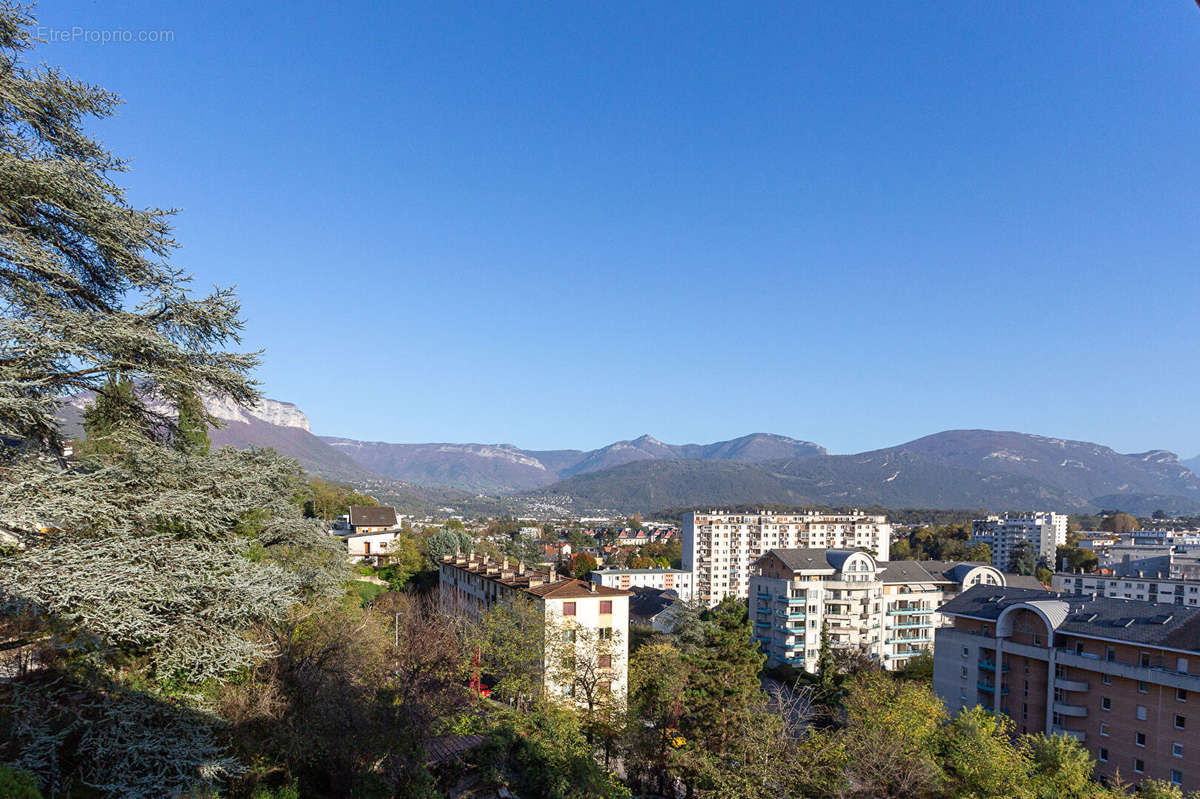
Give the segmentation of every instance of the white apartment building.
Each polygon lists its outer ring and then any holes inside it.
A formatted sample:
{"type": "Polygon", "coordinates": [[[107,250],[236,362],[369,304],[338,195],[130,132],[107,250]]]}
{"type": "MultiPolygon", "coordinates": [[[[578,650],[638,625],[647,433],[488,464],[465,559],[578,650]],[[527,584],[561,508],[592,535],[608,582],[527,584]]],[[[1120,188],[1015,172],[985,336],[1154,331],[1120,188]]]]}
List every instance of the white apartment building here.
{"type": "Polygon", "coordinates": [[[1068,517],[1064,514],[1049,512],[1024,513],[996,515],[972,522],[972,543],[987,543],[992,550],[992,565],[1004,571],[1011,571],[1018,551],[1022,543],[1028,543],[1037,558],[1041,558],[1054,565],[1057,547],[1066,543],[1068,517]]]}
{"type": "Polygon", "coordinates": [[[1165,575],[1153,576],[1140,573],[1120,576],[1115,575],[1085,574],[1060,572],[1054,574],[1051,581],[1052,589],[1062,594],[1091,595],[1108,598],[1137,600],[1193,607],[1200,607],[1200,580],[1173,579],[1165,575]]]}
{"type": "Polygon", "coordinates": [[[880,663],[888,670],[901,670],[913,656],[933,649],[934,629],[942,623],[935,609],[945,600],[976,584],[1005,586],[1005,576],[991,565],[927,561],[878,562],[867,553],[853,549],[773,549],[756,562],[749,599],[755,640],[759,642],[771,665],[785,664],[814,673],[818,670],[822,628],[826,624],[831,647],[855,649],[880,663]]]}
{"type": "Polygon", "coordinates": [[[693,573],[695,598],[704,606],[714,606],[727,596],[748,598],[751,564],[771,549],[805,548],[838,548],[867,550],[878,560],[888,561],[892,528],[884,516],[857,514],[822,514],[818,513],[780,514],[765,512],[742,514],[709,511],[684,514],[682,536],[682,568],[693,573]]]}
{"type": "MultiPolygon", "coordinates": [[[[543,640],[549,635],[563,642],[576,642],[575,661],[589,659],[589,665],[607,677],[598,688],[610,691],[623,704],[627,696],[630,592],[562,576],[553,568],[546,572],[526,568],[525,564],[490,560],[485,556],[466,555],[445,556],[439,565],[439,597],[444,606],[464,608],[473,613],[481,613],[498,601],[514,599],[534,602],[541,609],[544,627],[543,640]]],[[[545,663],[545,685],[549,695],[563,697],[575,695],[573,686],[554,680],[555,664],[545,663]]]]}
{"type": "Polygon", "coordinates": [[[591,572],[590,580],[606,587],[624,590],[635,588],[649,588],[674,591],[682,602],[691,602],[693,597],[693,577],[692,572],[680,569],[599,569],[591,572]]]}

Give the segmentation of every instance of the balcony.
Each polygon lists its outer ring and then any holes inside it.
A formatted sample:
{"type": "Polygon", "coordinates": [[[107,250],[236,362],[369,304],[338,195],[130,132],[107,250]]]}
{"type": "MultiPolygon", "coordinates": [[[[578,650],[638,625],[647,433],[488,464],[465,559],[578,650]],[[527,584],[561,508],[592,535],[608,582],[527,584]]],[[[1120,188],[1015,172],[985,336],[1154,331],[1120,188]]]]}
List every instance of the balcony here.
{"type": "Polygon", "coordinates": [[[917,643],[928,643],[933,641],[933,637],[928,636],[922,637],[891,637],[886,639],[886,644],[917,643]]]}
{"type": "Polygon", "coordinates": [[[1060,735],[1072,738],[1082,743],[1086,741],[1086,732],[1079,730],[1072,730],[1063,728],[1059,726],[1054,726],[1051,731],[1053,735],[1060,735]]]}
{"type": "Polygon", "coordinates": [[[893,607],[887,611],[888,615],[926,614],[931,614],[935,611],[931,609],[913,608],[901,608],[893,607]]]}
{"type": "Polygon", "coordinates": [[[887,625],[887,629],[910,629],[923,628],[927,629],[932,628],[932,623],[928,621],[922,622],[912,622],[889,624],[887,625]]]}
{"type": "Polygon", "coordinates": [[[1056,661],[1061,664],[1103,674],[1193,691],[1200,692],[1200,675],[1183,673],[1161,668],[1147,667],[1125,662],[1104,660],[1094,656],[1083,655],[1063,650],[1056,650],[1056,661]]]}
{"type": "Polygon", "coordinates": [[[1087,708],[1083,706],[1069,704],[1062,702],[1055,701],[1053,704],[1053,711],[1063,716],[1082,718],[1087,717],[1088,713],[1087,708]]]}
{"type": "Polygon", "coordinates": [[[1086,681],[1065,679],[1061,678],[1056,678],[1054,682],[1054,686],[1070,692],[1085,692],[1089,690],[1089,683],[1086,681]]]}
{"type": "MultiPolygon", "coordinates": [[[[996,691],[995,685],[987,682],[979,682],[977,685],[978,690],[994,694],[996,691]]],[[[1001,696],[1009,694],[1009,689],[1006,685],[1001,685],[1000,692],[1001,696]]]]}

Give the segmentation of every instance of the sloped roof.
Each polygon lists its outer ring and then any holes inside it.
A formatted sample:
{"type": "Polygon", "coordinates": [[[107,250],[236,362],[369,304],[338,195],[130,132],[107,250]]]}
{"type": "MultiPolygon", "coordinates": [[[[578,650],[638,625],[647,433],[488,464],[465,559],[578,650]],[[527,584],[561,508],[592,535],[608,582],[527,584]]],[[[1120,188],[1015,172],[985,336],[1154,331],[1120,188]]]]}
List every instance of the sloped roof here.
{"type": "Polygon", "coordinates": [[[397,525],[397,515],[394,507],[382,506],[359,506],[355,505],[349,507],[349,522],[351,526],[379,526],[390,527],[397,525]]]}
{"type": "Polygon", "coordinates": [[[768,554],[774,554],[786,567],[795,571],[807,570],[838,569],[849,555],[853,554],[859,550],[838,550],[822,548],[796,548],[794,549],[771,549],[768,554]]]}
{"type": "Polygon", "coordinates": [[[673,591],[648,588],[633,588],[633,595],[630,600],[630,616],[651,620],[672,606],[679,601],[678,595],[673,591]]]}
{"type": "Polygon", "coordinates": [[[886,583],[931,583],[941,581],[939,577],[932,574],[925,568],[925,562],[913,561],[888,561],[879,563],[879,579],[886,583]]]}
{"type": "Polygon", "coordinates": [[[948,615],[960,615],[996,621],[1004,610],[1017,604],[1027,604],[1038,608],[1050,618],[1058,631],[1082,636],[1108,639],[1196,652],[1200,652],[1200,608],[1150,602],[1085,595],[1055,593],[1050,591],[980,585],[973,587],[940,607],[939,612],[948,615]]]}

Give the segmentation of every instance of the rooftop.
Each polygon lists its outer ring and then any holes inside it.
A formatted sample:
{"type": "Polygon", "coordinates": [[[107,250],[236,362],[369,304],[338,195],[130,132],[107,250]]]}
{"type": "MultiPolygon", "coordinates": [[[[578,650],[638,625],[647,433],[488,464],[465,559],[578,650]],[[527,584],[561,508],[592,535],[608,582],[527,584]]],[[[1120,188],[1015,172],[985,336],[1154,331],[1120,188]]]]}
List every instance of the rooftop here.
{"type": "Polygon", "coordinates": [[[630,596],[630,591],[611,588],[561,575],[555,570],[549,572],[528,568],[518,562],[511,562],[506,558],[501,561],[494,561],[482,556],[473,556],[466,557],[444,556],[443,564],[474,574],[492,582],[522,591],[541,598],[566,599],[576,598],[630,596]]]}
{"type": "Polygon", "coordinates": [[[377,526],[390,527],[398,524],[395,508],[386,506],[356,506],[349,507],[349,521],[352,526],[377,526]]]}
{"type": "Polygon", "coordinates": [[[1055,630],[1076,635],[1200,652],[1200,608],[1104,597],[1088,595],[1060,594],[1052,591],[979,585],[974,587],[942,605],[939,611],[946,615],[956,615],[995,621],[1006,608],[1021,604],[1058,608],[1059,612],[1051,615],[1056,621],[1055,630]]]}

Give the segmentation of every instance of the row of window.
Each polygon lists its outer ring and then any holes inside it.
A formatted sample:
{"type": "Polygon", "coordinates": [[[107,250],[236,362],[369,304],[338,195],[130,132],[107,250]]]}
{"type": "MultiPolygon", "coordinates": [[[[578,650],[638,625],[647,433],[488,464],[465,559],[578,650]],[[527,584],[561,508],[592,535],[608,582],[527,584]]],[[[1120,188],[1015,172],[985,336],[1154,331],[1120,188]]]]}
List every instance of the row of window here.
{"type": "MultiPolygon", "coordinates": [[[[1183,775],[1181,771],[1177,769],[1171,769],[1169,779],[1172,784],[1178,786],[1182,784],[1183,780],[1183,775]]],[[[1133,771],[1138,774],[1145,774],[1145,763],[1143,759],[1139,758],[1133,758],[1133,771]]],[[[1104,747],[1100,747],[1097,756],[1099,761],[1105,763],[1109,762],[1109,753],[1108,749],[1104,747]]]]}
{"type": "MultiPolygon", "coordinates": [[[[1186,717],[1181,714],[1174,714],[1174,727],[1181,730],[1186,729],[1186,717]]],[[[1136,718],[1139,720],[1146,720],[1148,716],[1148,712],[1146,706],[1138,705],[1136,708],[1136,718]]],[[[1112,711],[1112,701],[1110,697],[1101,696],[1101,709],[1105,711],[1112,711]]]]}
{"type": "MultiPolygon", "coordinates": [[[[613,611],[613,600],[601,600],[599,603],[599,615],[611,615],[613,611]]],[[[577,603],[572,601],[563,603],[563,616],[577,616],[577,603]]]]}

